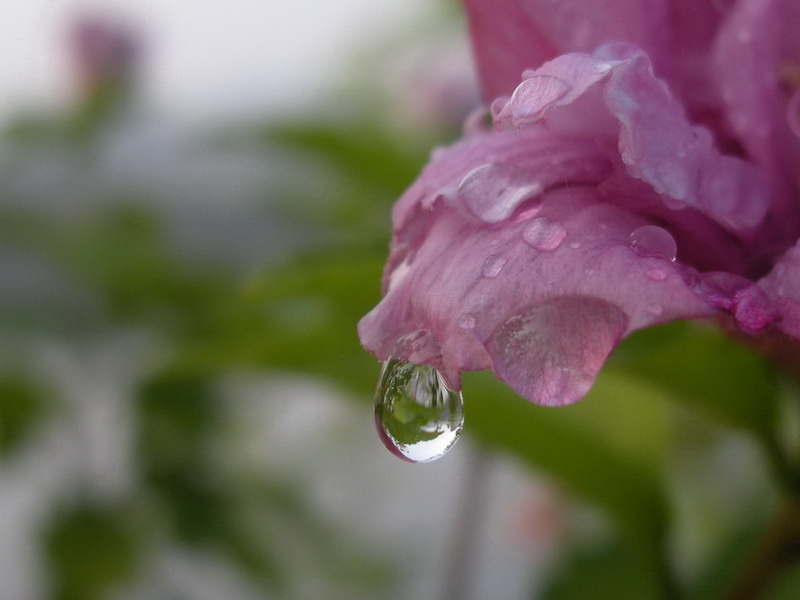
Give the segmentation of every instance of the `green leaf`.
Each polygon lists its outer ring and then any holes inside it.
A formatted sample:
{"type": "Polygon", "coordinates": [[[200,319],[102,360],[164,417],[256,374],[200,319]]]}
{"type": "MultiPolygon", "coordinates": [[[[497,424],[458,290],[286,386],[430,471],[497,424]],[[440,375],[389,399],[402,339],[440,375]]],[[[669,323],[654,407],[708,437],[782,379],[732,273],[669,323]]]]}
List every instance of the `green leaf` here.
{"type": "Polygon", "coordinates": [[[120,584],[132,575],[137,564],[139,542],[129,512],[122,509],[80,506],[75,509],[58,514],[45,535],[45,547],[55,581],[57,600],[98,600],[108,597],[115,586],[120,584]]]}
{"type": "Polygon", "coordinates": [[[5,454],[10,452],[17,448],[32,430],[45,411],[48,403],[47,395],[41,388],[30,381],[20,376],[6,376],[0,379],[0,453],[5,454]]]}
{"type": "Polygon", "coordinates": [[[683,322],[638,332],[620,346],[613,360],[614,367],[647,379],[666,392],[675,400],[707,415],[723,424],[751,432],[758,436],[771,435],[777,415],[778,382],[774,369],[763,359],[729,338],[718,328],[683,322]]]}
{"type": "Polygon", "coordinates": [[[220,317],[215,333],[200,339],[194,339],[183,350],[181,361],[189,368],[253,365],[263,368],[303,371],[327,377],[348,389],[360,392],[372,391],[377,381],[378,368],[376,360],[360,346],[356,329],[357,321],[368,312],[379,299],[379,284],[386,250],[364,249],[330,249],[324,253],[312,253],[299,257],[265,273],[232,298],[220,317]]]}
{"type": "Polygon", "coordinates": [[[541,594],[537,594],[536,598],[543,600],[646,600],[662,598],[660,590],[653,586],[653,581],[644,575],[638,560],[624,544],[613,543],[579,550],[569,555],[547,584],[541,594]]]}

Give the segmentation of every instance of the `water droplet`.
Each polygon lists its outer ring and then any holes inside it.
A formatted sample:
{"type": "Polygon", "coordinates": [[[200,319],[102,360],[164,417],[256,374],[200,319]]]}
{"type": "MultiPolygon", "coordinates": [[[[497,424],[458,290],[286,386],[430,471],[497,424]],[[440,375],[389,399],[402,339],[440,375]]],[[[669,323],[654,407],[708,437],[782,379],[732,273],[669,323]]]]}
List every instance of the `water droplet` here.
{"type": "Polygon", "coordinates": [[[501,222],[509,218],[522,203],[542,193],[542,187],[530,172],[516,165],[505,163],[491,163],[478,167],[467,174],[458,186],[458,196],[470,212],[483,221],[492,224],[501,222]]]}
{"type": "Polygon", "coordinates": [[[470,313],[466,313],[462,314],[458,320],[458,326],[462,329],[469,330],[474,328],[476,324],[476,316],[470,313]]]}
{"type": "Polygon", "coordinates": [[[561,244],[567,234],[566,229],[559,223],[543,217],[534,219],[525,229],[523,233],[523,239],[527,244],[536,249],[545,252],[556,250],[561,244]]]}
{"type": "Polygon", "coordinates": [[[647,225],[638,228],[632,232],[629,238],[629,245],[639,256],[660,258],[674,262],[676,260],[677,250],[676,242],[670,233],[661,227],[652,225],[647,225]]]}
{"type": "Polygon", "coordinates": [[[645,272],[647,277],[655,281],[664,281],[667,277],[667,273],[663,269],[657,268],[652,268],[645,272]]]}
{"type": "Polygon", "coordinates": [[[434,367],[395,360],[390,360],[384,363],[375,397],[375,422],[381,440],[392,453],[409,462],[418,463],[430,462],[441,457],[456,443],[463,429],[464,415],[462,394],[449,389],[440,373],[434,367]]]}
{"type": "Polygon", "coordinates": [[[508,260],[506,258],[492,254],[484,262],[482,266],[481,272],[484,277],[491,278],[497,277],[508,260]]]}
{"type": "Polygon", "coordinates": [[[594,65],[593,69],[595,73],[602,74],[610,71],[613,65],[608,62],[599,62],[594,65]]]}
{"type": "Polygon", "coordinates": [[[793,93],[787,106],[787,119],[791,130],[796,137],[800,137],[800,90],[798,90],[793,93]]]}
{"type": "Polygon", "coordinates": [[[548,75],[540,75],[534,74],[530,77],[525,79],[517,86],[509,102],[515,125],[522,126],[533,123],[541,119],[546,111],[565,97],[571,89],[571,85],[565,81],[548,75]]]}
{"type": "Polygon", "coordinates": [[[654,316],[658,316],[662,314],[663,312],[663,308],[661,305],[657,304],[652,304],[647,307],[647,311],[652,315],[654,316]]]}
{"type": "Polygon", "coordinates": [[[576,242],[572,242],[569,247],[573,249],[577,249],[581,247],[581,243],[578,241],[574,241],[576,242]]]}

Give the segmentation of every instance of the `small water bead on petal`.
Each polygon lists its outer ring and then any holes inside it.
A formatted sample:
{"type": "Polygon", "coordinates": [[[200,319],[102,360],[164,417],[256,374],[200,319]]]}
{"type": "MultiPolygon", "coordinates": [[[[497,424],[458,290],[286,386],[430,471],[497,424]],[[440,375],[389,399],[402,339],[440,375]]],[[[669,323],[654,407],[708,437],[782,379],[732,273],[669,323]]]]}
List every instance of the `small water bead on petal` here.
{"type": "Polygon", "coordinates": [[[507,262],[506,258],[493,254],[488,257],[484,262],[481,269],[481,274],[487,278],[493,278],[498,276],[507,262]]]}
{"type": "Polygon", "coordinates": [[[561,244],[567,234],[566,229],[559,223],[544,217],[533,219],[526,228],[523,233],[523,238],[526,243],[533,248],[543,252],[555,251],[561,244]]]}
{"type": "Polygon", "coordinates": [[[464,417],[463,399],[461,393],[450,390],[439,372],[431,366],[390,359],[383,365],[375,397],[375,422],[380,439],[391,452],[406,461],[416,463],[430,462],[439,458],[449,451],[459,438],[463,429],[464,417]]]}
{"type": "Polygon", "coordinates": [[[518,166],[506,163],[491,163],[476,168],[469,172],[459,184],[457,192],[458,196],[469,211],[484,222],[491,224],[498,223],[508,219],[523,202],[542,193],[542,187],[532,174],[518,166]]]}
{"type": "Polygon", "coordinates": [[[568,83],[558,78],[546,75],[534,75],[521,82],[513,93],[509,105],[515,126],[523,125],[535,122],[542,118],[547,110],[567,95],[571,88],[568,83]]]}
{"type": "Polygon", "coordinates": [[[657,304],[652,304],[647,307],[647,312],[654,316],[658,316],[662,314],[663,312],[663,308],[661,305],[657,304]]]}
{"type": "Polygon", "coordinates": [[[675,240],[669,232],[661,227],[653,225],[646,225],[636,229],[630,234],[629,241],[629,245],[639,256],[648,257],[661,258],[673,262],[676,260],[677,252],[677,246],[675,240]]]}
{"type": "Polygon", "coordinates": [[[572,249],[577,249],[581,247],[581,243],[579,241],[575,241],[575,242],[570,243],[569,247],[572,249]]]}
{"type": "Polygon", "coordinates": [[[599,74],[609,72],[613,66],[610,62],[598,62],[593,68],[594,72],[599,74]]]}
{"type": "Polygon", "coordinates": [[[793,94],[790,99],[787,106],[787,120],[790,128],[794,135],[800,138],[800,90],[796,90],[793,94]]]}
{"type": "Polygon", "coordinates": [[[652,280],[657,281],[664,281],[667,277],[667,273],[663,269],[657,268],[653,268],[646,271],[645,275],[652,280]]]}
{"type": "Polygon", "coordinates": [[[476,324],[476,318],[474,314],[468,313],[464,313],[459,317],[458,321],[458,325],[461,329],[468,330],[473,329],[476,324]]]}

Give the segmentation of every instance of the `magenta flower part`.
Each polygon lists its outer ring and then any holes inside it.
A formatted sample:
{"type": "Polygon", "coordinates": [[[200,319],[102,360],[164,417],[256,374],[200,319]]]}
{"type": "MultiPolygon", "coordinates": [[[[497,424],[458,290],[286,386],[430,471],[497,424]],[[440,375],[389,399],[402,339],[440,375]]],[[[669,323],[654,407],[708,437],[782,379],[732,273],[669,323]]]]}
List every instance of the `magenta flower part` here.
{"type": "Polygon", "coordinates": [[[381,360],[392,358],[434,365],[455,390],[463,371],[489,369],[524,397],[545,405],[569,404],[585,395],[608,356],[623,337],[638,329],[675,320],[724,316],[749,335],[777,335],[789,341],[800,338],[800,111],[800,6],[796,0],[607,0],[464,0],[491,127],[472,117],[462,141],[435,151],[427,168],[394,206],[392,251],[384,274],[382,302],[358,324],[362,344],[381,360]],[[424,332],[425,352],[411,351],[403,341],[424,332]]]}

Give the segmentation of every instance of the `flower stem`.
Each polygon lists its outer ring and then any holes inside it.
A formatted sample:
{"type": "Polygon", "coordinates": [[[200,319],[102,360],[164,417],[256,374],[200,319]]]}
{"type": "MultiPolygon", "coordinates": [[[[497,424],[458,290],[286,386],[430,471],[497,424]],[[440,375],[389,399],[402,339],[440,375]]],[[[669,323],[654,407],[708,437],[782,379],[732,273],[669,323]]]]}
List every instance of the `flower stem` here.
{"type": "Polygon", "coordinates": [[[460,495],[461,504],[455,515],[444,573],[441,600],[464,600],[469,597],[470,583],[470,575],[473,571],[475,555],[480,538],[479,524],[483,522],[487,499],[486,491],[492,487],[488,485],[486,479],[491,467],[491,458],[486,449],[479,447],[468,448],[470,454],[467,458],[468,463],[465,469],[465,479],[460,495]]]}
{"type": "Polygon", "coordinates": [[[800,558],[800,495],[794,494],[788,498],[767,528],[751,556],[738,572],[737,576],[724,596],[724,600],[753,600],[759,597],[780,572],[793,561],[800,558]]]}

